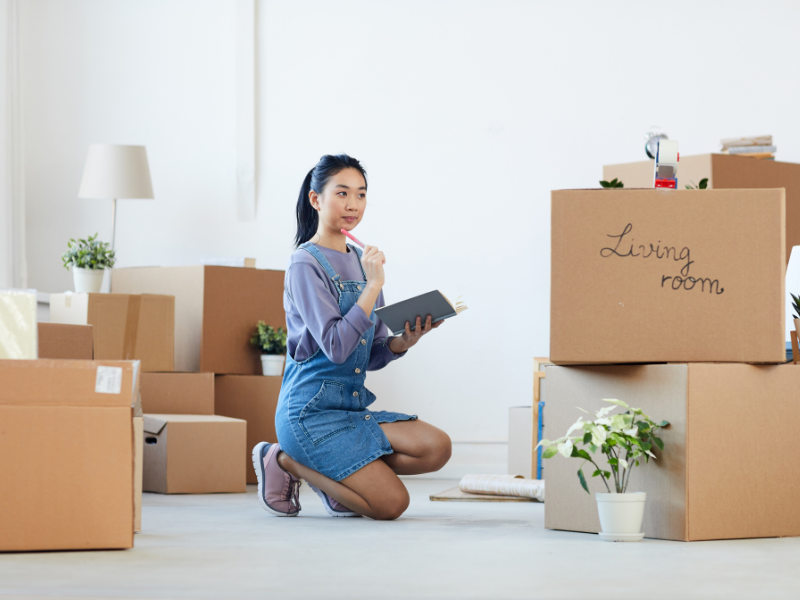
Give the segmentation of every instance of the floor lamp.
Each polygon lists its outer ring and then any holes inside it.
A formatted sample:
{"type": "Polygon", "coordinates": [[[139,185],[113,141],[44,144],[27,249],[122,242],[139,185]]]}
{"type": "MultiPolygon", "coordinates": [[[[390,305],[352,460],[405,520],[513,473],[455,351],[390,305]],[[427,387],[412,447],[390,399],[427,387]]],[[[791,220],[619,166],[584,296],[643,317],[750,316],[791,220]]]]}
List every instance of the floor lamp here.
{"type": "Polygon", "coordinates": [[[115,249],[116,207],[117,199],[150,199],[154,198],[145,146],[92,144],[89,149],[78,196],[82,198],[95,199],[112,199],[112,226],[111,249],[115,249]]]}

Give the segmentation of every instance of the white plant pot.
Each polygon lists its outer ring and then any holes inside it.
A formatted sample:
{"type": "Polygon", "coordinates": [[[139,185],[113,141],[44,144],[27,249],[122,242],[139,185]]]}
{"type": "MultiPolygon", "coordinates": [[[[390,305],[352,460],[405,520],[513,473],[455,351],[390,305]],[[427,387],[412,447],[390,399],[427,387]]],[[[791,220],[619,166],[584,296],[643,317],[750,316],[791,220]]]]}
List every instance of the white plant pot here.
{"type": "Polygon", "coordinates": [[[104,277],[105,269],[91,269],[81,268],[73,266],[72,270],[75,290],[76,293],[99,293],[101,289],[104,277]]]}
{"type": "Polygon", "coordinates": [[[595,493],[602,532],[599,536],[605,541],[629,542],[641,541],[645,535],[641,531],[646,497],[646,493],[642,492],[620,494],[612,493],[595,493]]]}
{"type": "Polygon", "coordinates": [[[281,376],[283,373],[283,368],[285,359],[285,355],[272,355],[262,354],[261,358],[263,375],[268,376],[281,376]]]}

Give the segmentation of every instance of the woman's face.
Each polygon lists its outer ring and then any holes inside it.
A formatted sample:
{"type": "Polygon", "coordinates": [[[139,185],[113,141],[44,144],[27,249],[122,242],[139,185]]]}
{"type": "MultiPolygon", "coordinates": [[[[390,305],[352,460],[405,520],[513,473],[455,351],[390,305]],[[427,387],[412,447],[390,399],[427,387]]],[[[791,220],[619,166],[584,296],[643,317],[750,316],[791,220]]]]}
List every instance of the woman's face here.
{"type": "Polygon", "coordinates": [[[319,210],[320,224],[324,224],[329,230],[338,232],[342,229],[351,230],[355,228],[362,219],[366,206],[366,181],[358,169],[348,168],[341,171],[329,179],[320,195],[312,190],[309,194],[309,199],[313,207],[319,210]]]}

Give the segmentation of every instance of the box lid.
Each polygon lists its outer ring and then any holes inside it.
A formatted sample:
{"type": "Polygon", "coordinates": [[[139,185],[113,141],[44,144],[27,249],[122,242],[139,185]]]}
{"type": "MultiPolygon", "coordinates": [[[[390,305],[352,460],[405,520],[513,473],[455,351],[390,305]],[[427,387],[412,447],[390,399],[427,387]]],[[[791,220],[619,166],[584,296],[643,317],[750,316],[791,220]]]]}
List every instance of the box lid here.
{"type": "Polygon", "coordinates": [[[176,414],[172,415],[168,414],[144,414],[144,431],[153,434],[158,434],[170,423],[221,423],[228,422],[247,423],[243,420],[216,415],[194,415],[176,414]]]}
{"type": "Polygon", "coordinates": [[[0,360],[0,405],[51,406],[133,406],[138,395],[139,375],[139,361],[102,361],[39,359],[35,360],[0,360]]]}

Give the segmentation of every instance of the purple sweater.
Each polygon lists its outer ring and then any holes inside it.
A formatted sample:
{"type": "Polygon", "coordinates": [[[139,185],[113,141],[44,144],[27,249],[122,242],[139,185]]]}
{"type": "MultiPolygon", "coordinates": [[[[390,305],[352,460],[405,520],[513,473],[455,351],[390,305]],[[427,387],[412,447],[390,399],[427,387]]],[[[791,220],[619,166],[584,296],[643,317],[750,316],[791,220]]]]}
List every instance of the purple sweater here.
{"type": "MultiPolygon", "coordinates": [[[[374,324],[357,303],[343,316],[340,311],[338,290],[317,260],[308,251],[298,249],[292,254],[285,278],[284,305],[288,330],[287,349],[290,356],[298,362],[308,359],[320,348],[328,359],[337,364],[343,364],[356,347],[362,336],[374,324]]],[[[352,250],[344,253],[315,244],[343,280],[365,281],[356,255],[352,250]]],[[[378,319],[367,370],[379,370],[393,360],[405,354],[394,354],[387,345],[391,338],[385,324],[378,319]]],[[[381,290],[376,302],[376,308],[384,306],[384,298],[381,290]]]]}

